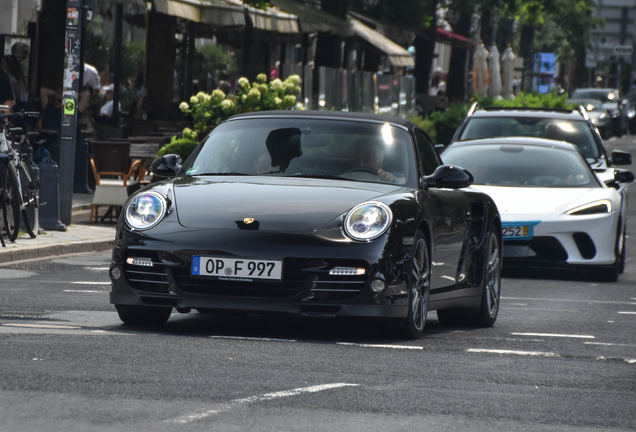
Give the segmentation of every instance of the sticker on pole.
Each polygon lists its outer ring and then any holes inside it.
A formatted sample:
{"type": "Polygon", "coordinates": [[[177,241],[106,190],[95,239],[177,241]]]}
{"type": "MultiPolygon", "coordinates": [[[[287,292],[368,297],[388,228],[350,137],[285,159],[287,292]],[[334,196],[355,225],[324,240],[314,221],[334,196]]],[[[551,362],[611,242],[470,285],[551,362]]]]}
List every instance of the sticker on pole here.
{"type": "Polygon", "coordinates": [[[64,114],[67,115],[74,115],[75,113],[75,101],[72,99],[65,99],[64,106],[64,114]]]}

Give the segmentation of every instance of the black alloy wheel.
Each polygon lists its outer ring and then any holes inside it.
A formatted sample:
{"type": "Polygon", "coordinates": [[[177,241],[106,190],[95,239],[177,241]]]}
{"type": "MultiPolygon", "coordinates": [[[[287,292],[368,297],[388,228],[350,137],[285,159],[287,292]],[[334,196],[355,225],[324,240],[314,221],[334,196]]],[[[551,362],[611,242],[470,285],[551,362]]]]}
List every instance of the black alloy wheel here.
{"type": "Polygon", "coordinates": [[[487,235],[483,256],[484,264],[481,291],[480,307],[476,312],[471,310],[453,309],[438,310],[437,313],[439,320],[443,325],[464,325],[476,327],[490,327],[494,325],[497,320],[500,302],[501,286],[502,252],[501,248],[500,231],[494,224],[487,235]]]}
{"type": "Polygon", "coordinates": [[[15,168],[13,164],[10,163],[3,167],[1,172],[2,180],[1,184],[5,187],[1,192],[3,194],[2,199],[3,221],[7,237],[11,242],[15,242],[19,234],[20,222],[20,204],[18,184],[18,180],[15,168]]]}
{"type": "Polygon", "coordinates": [[[121,305],[117,304],[115,307],[122,322],[127,325],[136,326],[162,326],[167,322],[172,312],[172,307],[166,307],[139,306],[127,305],[121,305]]]}

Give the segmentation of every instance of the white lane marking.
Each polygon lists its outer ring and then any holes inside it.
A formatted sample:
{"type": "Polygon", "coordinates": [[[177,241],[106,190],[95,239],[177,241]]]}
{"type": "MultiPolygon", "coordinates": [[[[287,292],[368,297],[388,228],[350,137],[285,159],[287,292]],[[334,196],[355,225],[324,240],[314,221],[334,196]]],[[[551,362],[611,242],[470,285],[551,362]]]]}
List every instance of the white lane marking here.
{"type": "Polygon", "coordinates": [[[597,357],[596,360],[618,360],[623,361],[629,364],[636,364],[636,359],[621,358],[613,357],[609,357],[599,356],[601,357],[597,357]]]}
{"type": "Polygon", "coordinates": [[[340,342],[336,342],[337,345],[354,346],[374,348],[400,349],[423,350],[423,347],[415,346],[390,345],[386,344],[370,344],[354,343],[340,342]]]}
{"type": "Polygon", "coordinates": [[[584,344],[589,345],[611,346],[628,347],[636,347],[636,345],[625,344],[615,343],[611,343],[593,342],[584,342],[584,344]]]}
{"type": "Polygon", "coordinates": [[[505,350],[495,349],[468,349],[467,352],[478,353],[506,354],[533,356],[560,357],[555,353],[548,352],[526,351],[505,350]]]}
{"type": "Polygon", "coordinates": [[[108,291],[104,290],[103,291],[89,290],[63,290],[63,292],[76,293],[108,293],[108,291]]]}
{"type": "Polygon", "coordinates": [[[632,302],[622,301],[599,301],[589,300],[567,299],[539,298],[508,297],[500,297],[501,300],[526,301],[537,301],[558,302],[577,303],[600,304],[607,304],[630,305],[636,305],[636,303],[632,302]]]}
{"type": "Polygon", "coordinates": [[[252,337],[225,336],[210,336],[210,338],[215,339],[219,339],[242,340],[255,341],[280,342],[298,342],[297,340],[289,339],[266,338],[252,337]]]}
{"type": "Polygon", "coordinates": [[[14,327],[31,328],[54,329],[81,329],[81,327],[73,326],[58,325],[48,324],[32,324],[10,323],[6,323],[2,326],[14,327]]]}
{"type": "Polygon", "coordinates": [[[594,339],[595,339],[595,336],[589,335],[579,335],[559,334],[537,333],[521,333],[513,332],[512,335],[523,336],[547,337],[554,337],[571,338],[594,339]]]}
{"type": "Polygon", "coordinates": [[[258,396],[251,396],[246,398],[236,399],[232,400],[230,404],[227,404],[224,408],[206,411],[201,413],[197,413],[180,417],[170,420],[165,420],[164,423],[181,423],[179,424],[190,423],[205,418],[211,415],[216,414],[222,411],[227,411],[231,408],[231,404],[248,404],[280,398],[295,396],[305,393],[313,393],[337,388],[359,386],[359,384],[341,383],[334,383],[307,387],[270,393],[258,396]]]}
{"type": "Polygon", "coordinates": [[[104,271],[109,270],[109,267],[83,267],[88,270],[100,271],[104,271]]]}
{"type": "Polygon", "coordinates": [[[111,283],[110,281],[106,282],[101,282],[83,281],[70,282],[73,284],[95,285],[108,285],[111,283]]]}
{"type": "Polygon", "coordinates": [[[631,314],[636,315],[636,312],[628,311],[619,311],[618,314],[631,314]]]}

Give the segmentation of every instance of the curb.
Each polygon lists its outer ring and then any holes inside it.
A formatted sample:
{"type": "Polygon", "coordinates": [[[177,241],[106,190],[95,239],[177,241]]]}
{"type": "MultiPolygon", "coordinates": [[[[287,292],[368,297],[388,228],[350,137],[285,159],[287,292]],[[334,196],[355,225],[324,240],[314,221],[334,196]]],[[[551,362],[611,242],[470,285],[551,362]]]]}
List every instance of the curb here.
{"type": "Polygon", "coordinates": [[[0,264],[23,260],[52,257],[78,253],[85,253],[109,250],[113,248],[116,241],[112,240],[92,241],[61,244],[55,244],[48,246],[27,248],[15,250],[0,251],[0,264]]]}

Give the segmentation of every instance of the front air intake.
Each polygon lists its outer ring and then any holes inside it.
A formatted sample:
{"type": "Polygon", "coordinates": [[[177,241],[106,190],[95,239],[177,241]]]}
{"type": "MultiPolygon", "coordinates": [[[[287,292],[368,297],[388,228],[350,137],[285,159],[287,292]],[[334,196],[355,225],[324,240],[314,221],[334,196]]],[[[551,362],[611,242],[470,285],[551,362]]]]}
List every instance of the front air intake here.
{"type": "Polygon", "coordinates": [[[572,235],[575,242],[581,255],[585,259],[591,259],[595,257],[597,253],[594,243],[588,234],[581,232],[577,232],[572,235]]]}

